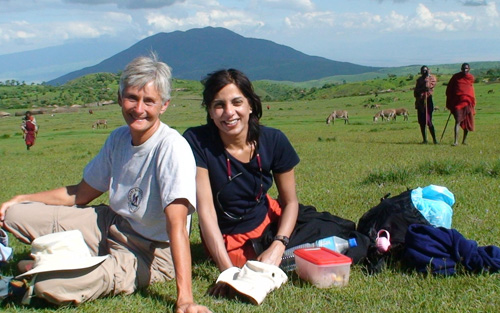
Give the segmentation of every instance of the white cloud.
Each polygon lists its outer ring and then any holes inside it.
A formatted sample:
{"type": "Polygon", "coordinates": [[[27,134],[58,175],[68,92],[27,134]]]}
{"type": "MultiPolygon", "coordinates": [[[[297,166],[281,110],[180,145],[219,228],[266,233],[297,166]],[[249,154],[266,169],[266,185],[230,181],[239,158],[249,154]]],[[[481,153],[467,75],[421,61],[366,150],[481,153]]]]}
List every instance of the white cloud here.
{"type": "Polygon", "coordinates": [[[389,15],[389,19],[394,29],[402,29],[407,25],[409,17],[408,19],[408,17],[398,13],[394,11],[391,11],[389,15]]]}
{"type": "Polygon", "coordinates": [[[259,27],[264,25],[263,21],[253,18],[242,11],[236,10],[223,10],[213,9],[203,12],[197,12],[195,15],[183,18],[178,18],[159,13],[150,13],[146,15],[148,25],[153,26],[153,33],[159,31],[165,31],[184,30],[194,28],[210,26],[217,27],[223,27],[231,29],[236,29],[247,26],[252,27],[259,27]]]}
{"type": "Polygon", "coordinates": [[[305,13],[297,13],[289,17],[285,17],[285,24],[289,27],[293,29],[312,28],[320,28],[326,26],[331,27],[335,25],[336,18],[334,12],[309,12],[305,13]]]}
{"type": "Polygon", "coordinates": [[[260,0],[255,2],[255,6],[263,5],[272,8],[285,9],[290,10],[294,10],[311,11],[315,9],[314,3],[310,0],[260,0]]]}
{"type": "Polygon", "coordinates": [[[19,31],[15,32],[15,37],[25,40],[24,39],[34,38],[35,36],[35,34],[23,31],[19,31]]]}
{"type": "Polygon", "coordinates": [[[486,15],[486,16],[491,19],[495,19],[499,17],[499,14],[496,7],[496,3],[494,2],[489,2],[485,9],[486,15]]]}
{"type": "MultiPolygon", "coordinates": [[[[73,39],[97,38],[101,36],[118,38],[122,41],[132,42],[157,33],[210,26],[227,28],[244,36],[271,40],[310,54],[323,56],[335,59],[339,53],[347,53],[340,59],[349,61],[357,52],[361,58],[375,57],[373,46],[381,46],[380,51],[387,49],[391,51],[412,45],[421,45],[420,41],[432,38],[437,42],[450,40],[467,41],[480,38],[489,45],[492,40],[499,40],[500,17],[497,7],[500,0],[448,0],[444,1],[430,0],[347,0],[341,1],[319,0],[102,0],[0,0],[0,54],[15,52],[61,44],[73,39]],[[371,48],[369,57],[366,48],[369,44],[371,48]]],[[[388,52],[380,52],[385,57],[389,56],[388,52]]]]}
{"type": "Polygon", "coordinates": [[[325,27],[336,29],[335,31],[340,32],[364,30],[375,30],[379,29],[380,25],[383,25],[385,19],[379,15],[366,12],[337,14],[333,12],[309,12],[305,13],[297,13],[291,16],[285,18],[285,23],[289,28],[296,29],[325,29],[325,27]]]}
{"type": "Polygon", "coordinates": [[[15,44],[22,46],[27,50],[63,44],[65,40],[98,38],[105,36],[115,36],[127,29],[129,34],[133,32],[133,21],[131,16],[127,14],[116,12],[104,12],[102,13],[88,14],[79,18],[70,18],[66,20],[54,21],[38,21],[30,22],[23,20],[13,21],[5,23],[0,23],[0,46],[7,46],[15,44]]]}
{"type": "Polygon", "coordinates": [[[176,3],[183,2],[186,0],[63,0],[64,2],[69,3],[73,3],[90,5],[113,4],[118,5],[116,6],[120,8],[135,9],[142,9],[161,8],[166,6],[170,6],[176,3]]]}
{"type": "MultiPolygon", "coordinates": [[[[326,27],[335,28],[335,31],[344,33],[362,31],[374,33],[385,32],[383,33],[402,32],[419,32],[425,30],[431,33],[465,31],[478,29],[478,19],[464,12],[456,11],[441,11],[433,12],[426,5],[419,3],[413,14],[401,14],[394,10],[384,15],[367,12],[346,13],[322,12],[316,12],[296,13],[283,19],[285,25],[291,29],[321,29],[326,27]]],[[[498,13],[494,3],[491,3],[484,9],[489,21],[497,21],[498,13]]]]}

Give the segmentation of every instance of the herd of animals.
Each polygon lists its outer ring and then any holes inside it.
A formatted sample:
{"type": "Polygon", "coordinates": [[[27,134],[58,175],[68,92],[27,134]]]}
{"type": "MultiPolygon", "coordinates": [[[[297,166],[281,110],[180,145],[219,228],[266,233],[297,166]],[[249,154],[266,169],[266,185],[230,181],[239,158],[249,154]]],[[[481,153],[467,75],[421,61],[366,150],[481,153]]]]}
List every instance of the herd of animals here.
{"type": "MultiPolygon", "coordinates": [[[[373,121],[376,122],[380,119],[383,121],[397,120],[396,119],[397,116],[403,116],[404,121],[408,121],[408,116],[409,114],[407,108],[400,108],[396,109],[385,109],[377,112],[373,117],[373,121]]],[[[335,110],[326,118],[326,124],[334,123],[336,119],[343,119],[345,124],[349,123],[348,110],[335,110]]],[[[101,119],[96,121],[92,124],[92,128],[95,129],[103,128],[107,128],[107,120],[101,119]]],[[[89,114],[93,114],[93,110],[89,110],[89,114]]],[[[436,106],[435,110],[438,109],[436,106]]]]}
{"type": "MultiPolygon", "coordinates": [[[[409,114],[407,108],[399,108],[397,109],[386,109],[378,111],[373,117],[373,121],[376,122],[380,119],[383,121],[387,121],[396,120],[396,116],[403,116],[404,121],[408,121],[408,116],[409,114]]],[[[334,123],[336,119],[343,119],[345,124],[349,123],[348,110],[335,110],[328,116],[326,120],[326,124],[334,123]]],[[[435,106],[434,110],[439,110],[439,108],[435,106]]]]}

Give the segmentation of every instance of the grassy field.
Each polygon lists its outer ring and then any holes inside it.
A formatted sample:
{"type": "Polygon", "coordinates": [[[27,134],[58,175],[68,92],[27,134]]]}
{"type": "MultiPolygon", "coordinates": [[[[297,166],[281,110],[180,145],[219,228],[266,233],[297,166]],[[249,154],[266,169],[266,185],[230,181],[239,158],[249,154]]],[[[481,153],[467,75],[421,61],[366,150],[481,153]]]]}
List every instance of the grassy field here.
{"type": "MultiPolygon", "coordinates": [[[[499,104],[500,84],[476,84],[477,104],[476,131],[469,134],[468,146],[452,146],[454,121],[452,117],[440,145],[422,145],[411,91],[384,94],[396,100],[383,104],[383,108],[407,107],[410,112],[410,121],[372,122],[375,110],[363,107],[370,96],[280,103],[274,102],[264,104],[263,124],[280,129],[286,133],[302,160],[296,169],[297,190],[300,202],[357,222],[362,214],[378,203],[380,197],[388,193],[396,195],[408,188],[423,187],[432,184],[446,186],[455,196],[453,227],[469,239],[477,240],[480,245],[500,245],[499,233],[500,209],[500,145],[499,104]],[[350,114],[350,125],[337,121],[332,125],[325,125],[326,118],[333,109],[347,109],[350,114]]],[[[361,266],[352,266],[349,284],[342,288],[318,289],[290,274],[288,283],[268,296],[260,307],[236,300],[216,299],[206,295],[206,290],[217,279],[218,271],[214,265],[205,260],[198,233],[195,226],[191,239],[193,254],[193,287],[196,300],[218,312],[497,312],[500,305],[500,280],[498,275],[461,273],[453,277],[434,277],[399,271],[397,267],[387,269],[377,275],[366,275],[361,266]]],[[[83,109],[78,113],[36,115],[40,130],[39,138],[31,151],[26,150],[19,127],[20,117],[0,118],[0,201],[4,201],[17,194],[39,191],[78,182],[81,178],[83,168],[98,151],[110,132],[123,123],[119,107],[113,105],[95,109],[93,116],[83,109]],[[108,118],[109,129],[91,129],[92,121],[108,118]]],[[[172,311],[175,299],[175,282],[152,286],[133,295],[102,299],[74,308],[55,308],[35,300],[30,308],[14,302],[3,303],[0,307],[1,312],[143,312],[172,311]]],[[[188,127],[205,123],[205,114],[196,96],[177,94],[162,120],[182,133],[188,127]]],[[[15,262],[28,256],[29,248],[11,239],[16,254],[13,262],[2,268],[4,274],[15,274],[15,262]]],[[[433,115],[439,140],[448,117],[448,111],[441,110],[433,115]]],[[[434,102],[441,108],[445,107],[444,86],[440,82],[435,91],[434,102]]],[[[108,202],[104,194],[96,203],[108,202]]]]}

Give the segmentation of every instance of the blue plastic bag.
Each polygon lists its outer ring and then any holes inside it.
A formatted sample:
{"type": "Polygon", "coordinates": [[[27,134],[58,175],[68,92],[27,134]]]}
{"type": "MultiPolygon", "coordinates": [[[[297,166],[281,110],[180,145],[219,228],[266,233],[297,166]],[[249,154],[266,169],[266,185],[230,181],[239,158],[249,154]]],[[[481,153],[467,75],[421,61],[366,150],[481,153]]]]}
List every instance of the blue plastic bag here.
{"type": "Polygon", "coordinates": [[[443,227],[450,229],[452,224],[452,219],[453,211],[451,207],[455,202],[455,197],[446,187],[433,185],[422,188],[419,187],[411,191],[411,198],[414,205],[432,226],[443,227]]]}

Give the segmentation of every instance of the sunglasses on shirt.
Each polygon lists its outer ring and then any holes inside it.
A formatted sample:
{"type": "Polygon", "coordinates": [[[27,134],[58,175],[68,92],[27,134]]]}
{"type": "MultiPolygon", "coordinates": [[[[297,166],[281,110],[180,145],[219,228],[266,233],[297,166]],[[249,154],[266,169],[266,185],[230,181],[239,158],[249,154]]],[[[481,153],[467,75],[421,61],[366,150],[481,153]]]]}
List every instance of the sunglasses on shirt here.
{"type": "Polygon", "coordinates": [[[247,216],[247,212],[254,210],[260,203],[263,193],[263,176],[262,165],[260,155],[257,150],[256,158],[259,167],[260,181],[260,190],[255,198],[256,202],[255,206],[249,210],[245,210],[244,214],[240,216],[225,210],[224,209],[219,199],[220,194],[224,189],[226,187],[234,180],[242,175],[243,173],[239,173],[233,176],[232,177],[231,165],[229,157],[225,150],[226,158],[226,164],[228,181],[224,183],[224,184],[219,190],[216,194],[216,207],[227,217],[232,220],[238,221],[243,219],[247,216]]]}

